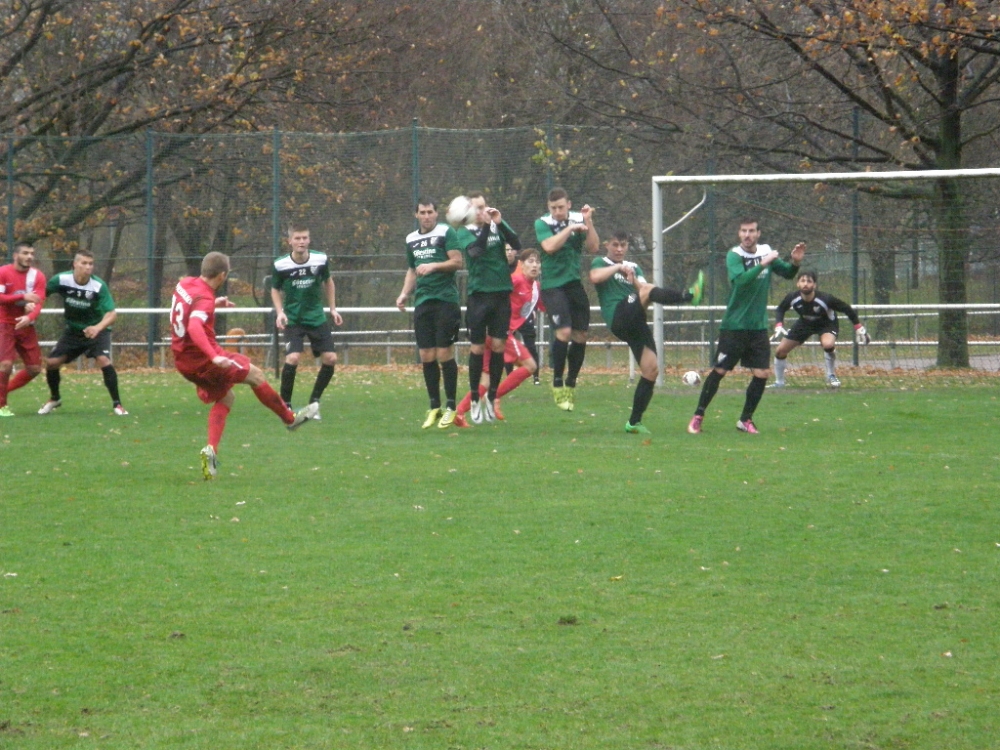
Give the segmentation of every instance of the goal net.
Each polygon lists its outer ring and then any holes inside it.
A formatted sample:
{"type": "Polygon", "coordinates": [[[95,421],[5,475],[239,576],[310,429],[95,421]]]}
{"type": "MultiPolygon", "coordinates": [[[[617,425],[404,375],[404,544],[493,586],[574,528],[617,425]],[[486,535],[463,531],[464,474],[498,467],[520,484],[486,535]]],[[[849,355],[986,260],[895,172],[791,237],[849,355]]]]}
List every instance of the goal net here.
{"type": "MultiPolygon", "coordinates": [[[[1000,364],[1000,168],[930,171],[743,175],[656,176],[652,178],[653,275],[657,282],[672,285],[703,267],[708,278],[707,307],[696,311],[654,310],[657,339],[665,341],[666,365],[671,366],[672,335],[691,328],[680,324],[697,318],[706,337],[713,341],[730,290],[725,265],[726,252],[738,243],[737,232],[741,218],[758,220],[764,242],[786,257],[797,241],[808,243],[802,268],[818,273],[818,290],[829,293],[856,307],[873,340],[866,348],[854,345],[852,324],[841,316],[837,369],[846,386],[854,377],[872,381],[918,375],[968,379],[993,377],[1000,364]]],[[[788,361],[789,382],[822,383],[823,353],[816,340],[791,352],[788,361]]],[[[774,307],[795,287],[795,281],[775,276],[771,286],[772,324],[774,307]]],[[[786,316],[787,328],[798,318],[791,310],[786,316]]]]}

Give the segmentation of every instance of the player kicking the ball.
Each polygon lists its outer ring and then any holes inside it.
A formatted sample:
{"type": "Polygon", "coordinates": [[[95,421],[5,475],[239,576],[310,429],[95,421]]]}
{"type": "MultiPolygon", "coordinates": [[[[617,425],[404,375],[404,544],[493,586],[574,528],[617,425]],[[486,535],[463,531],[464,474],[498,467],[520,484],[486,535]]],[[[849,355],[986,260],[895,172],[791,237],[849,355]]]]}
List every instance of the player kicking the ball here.
{"type": "Polygon", "coordinates": [[[624,432],[632,434],[650,434],[640,421],[651,400],[659,370],[659,365],[653,333],[647,321],[646,309],[651,302],[662,304],[675,304],[687,302],[697,305],[703,300],[704,275],[701,271],[694,285],[684,292],[659,287],[647,282],[639,265],[624,259],[629,246],[628,233],[617,230],[605,244],[607,254],[592,261],[589,277],[597,290],[602,314],[612,333],[628,345],[640,368],[641,376],[634,393],[632,411],[624,432]]]}
{"type": "Polygon", "coordinates": [[[242,383],[249,385],[258,400],[277,415],[292,431],[316,415],[319,406],[314,402],[294,413],[267,382],[264,373],[242,354],[225,352],[216,341],[214,326],[216,305],[233,306],[225,297],[216,298],[215,293],[226,281],[230,268],[228,255],[212,251],[203,258],[200,277],[185,277],[179,281],[173,293],[170,320],[172,331],[171,347],[176,368],[181,375],[196,385],[199,398],[206,404],[212,404],[208,418],[208,445],[201,450],[202,471],[206,480],[216,476],[218,464],[217,452],[234,399],[232,386],[242,383]]]}
{"type": "Polygon", "coordinates": [[[865,345],[870,343],[870,338],[855,309],[847,303],[832,295],[817,291],[817,275],[814,271],[808,270],[800,273],[797,279],[797,291],[789,293],[776,308],[776,327],[772,341],[782,340],[775,354],[775,387],[785,387],[785,371],[788,354],[815,334],[819,336],[824,355],[827,383],[832,388],[838,388],[841,383],[835,372],[835,350],[839,329],[838,312],[847,316],[854,325],[858,344],[865,345]],[[789,332],[784,325],[784,315],[791,308],[801,316],[789,332]]]}

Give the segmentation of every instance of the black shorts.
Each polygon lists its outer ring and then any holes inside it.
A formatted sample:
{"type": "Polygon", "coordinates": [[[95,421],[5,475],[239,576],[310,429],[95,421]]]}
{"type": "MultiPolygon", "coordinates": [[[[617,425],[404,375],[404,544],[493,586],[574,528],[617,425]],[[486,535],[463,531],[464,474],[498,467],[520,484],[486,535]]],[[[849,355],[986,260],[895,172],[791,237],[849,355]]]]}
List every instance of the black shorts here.
{"type": "Polygon", "coordinates": [[[111,357],[111,331],[105,327],[94,339],[87,338],[82,332],[66,328],[49,354],[50,358],[65,358],[66,363],[72,362],[82,355],[95,360],[99,356],[111,357]]]}
{"type": "Polygon", "coordinates": [[[556,288],[542,290],[541,297],[554,330],[568,327],[576,331],[588,331],[590,318],[590,301],[583,286],[578,280],[556,288]]]}
{"type": "Polygon", "coordinates": [[[719,367],[731,372],[739,363],[750,369],[768,369],[770,365],[770,344],[767,330],[722,330],[719,336],[714,367],[719,367]]]}
{"type": "Polygon", "coordinates": [[[314,357],[319,357],[323,353],[335,351],[335,344],[329,324],[325,324],[315,327],[306,327],[295,324],[289,324],[285,330],[285,354],[302,353],[304,350],[305,338],[309,339],[314,357]]]}
{"type": "Polygon", "coordinates": [[[825,333],[832,333],[836,339],[839,334],[839,320],[830,320],[824,317],[814,321],[807,321],[801,318],[795,322],[786,337],[800,343],[804,343],[810,336],[814,335],[818,336],[825,333]]]}
{"type": "Polygon", "coordinates": [[[656,348],[653,332],[647,321],[646,308],[641,304],[638,293],[634,293],[617,305],[610,328],[611,332],[618,338],[627,343],[637,363],[641,361],[643,351],[646,347],[655,352],[656,348]]]}
{"type": "Polygon", "coordinates": [[[467,300],[466,323],[469,333],[469,341],[475,345],[484,344],[487,335],[494,339],[506,340],[509,330],[511,313],[509,292],[477,292],[468,296],[467,300]]]}
{"type": "Polygon", "coordinates": [[[447,348],[452,346],[457,340],[461,326],[461,310],[458,303],[434,299],[423,302],[414,309],[414,325],[417,349],[447,348]]]}

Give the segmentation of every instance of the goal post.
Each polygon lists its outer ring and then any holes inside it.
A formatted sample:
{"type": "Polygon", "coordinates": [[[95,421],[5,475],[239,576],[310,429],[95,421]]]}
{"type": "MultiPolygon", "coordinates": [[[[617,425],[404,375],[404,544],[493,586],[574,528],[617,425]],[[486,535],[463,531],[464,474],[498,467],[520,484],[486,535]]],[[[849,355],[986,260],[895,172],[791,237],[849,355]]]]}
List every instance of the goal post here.
{"type": "MultiPolygon", "coordinates": [[[[698,264],[705,268],[716,291],[707,302],[724,305],[729,283],[722,272],[726,250],[735,244],[737,219],[745,215],[762,216],[762,242],[773,245],[785,257],[795,241],[804,240],[808,246],[804,268],[820,268],[820,287],[855,306],[917,304],[933,305],[939,339],[935,364],[940,367],[969,367],[969,311],[977,304],[995,311],[1000,296],[1000,168],[974,169],[707,175],[660,175],[652,177],[652,227],[651,246],[654,283],[674,286],[683,278],[666,261],[679,260],[689,275],[698,264]],[[703,204],[706,191],[713,210],[696,213],[691,207],[703,204]],[[859,273],[864,287],[859,294],[859,273]]],[[[653,322],[661,373],[664,368],[665,309],[654,304],[653,322]]],[[[795,286],[773,284],[772,306],[795,286]]],[[[846,350],[849,341],[844,335],[840,345],[846,350]]]]}

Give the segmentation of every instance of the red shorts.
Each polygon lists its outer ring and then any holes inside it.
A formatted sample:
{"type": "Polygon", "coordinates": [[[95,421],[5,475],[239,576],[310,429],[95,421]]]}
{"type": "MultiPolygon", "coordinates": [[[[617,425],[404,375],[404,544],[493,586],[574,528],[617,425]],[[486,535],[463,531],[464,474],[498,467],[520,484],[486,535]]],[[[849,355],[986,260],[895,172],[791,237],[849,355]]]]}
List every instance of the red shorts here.
{"type": "MultiPolygon", "coordinates": [[[[530,356],[530,354],[524,345],[514,334],[510,334],[506,339],[504,353],[504,362],[507,364],[514,364],[527,360],[530,356]]],[[[492,352],[492,338],[487,336],[484,351],[484,369],[488,370],[489,362],[492,352]]]]}
{"type": "Polygon", "coordinates": [[[14,362],[19,356],[25,366],[42,366],[42,355],[37,336],[37,331],[33,325],[14,331],[14,324],[6,323],[0,323],[0,362],[14,362]]]}
{"type": "Polygon", "coordinates": [[[233,386],[244,382],[250,371],[251,361],[244,355],[236,353],[230,353],[226,355],[236,364],[228,368],[222,368],[210,362],[200,362],[189,365],[184,362],[175,362],[176,369],[188,380],[196,385],[199,399],[206,404],[214,403],[224,398],[229,392],[233,386]]]}

